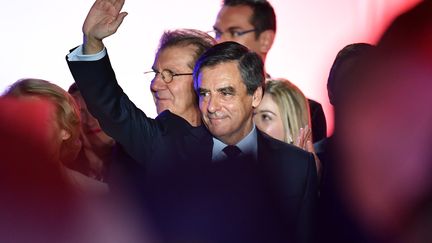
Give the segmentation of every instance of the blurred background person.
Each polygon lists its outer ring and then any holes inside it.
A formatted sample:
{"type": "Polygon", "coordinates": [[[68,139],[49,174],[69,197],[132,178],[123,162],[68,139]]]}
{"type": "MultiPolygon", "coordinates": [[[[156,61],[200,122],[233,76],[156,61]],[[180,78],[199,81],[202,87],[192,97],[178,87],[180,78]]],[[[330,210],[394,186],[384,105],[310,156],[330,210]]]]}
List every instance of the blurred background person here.
{"type": "Polygon", "coordinates": [[[50,134],[51,139],[50,143],[51,161],[55,161],[60,165],[65,175],[70,181],[74,185],[75,189],[83,192],[96,193],[106,193],[108,189],[107,185],[92,179],[77,171],[71,169],[66,166],[75,160],[81,148],[81,143],[80,138],[81,130],[79,109],[71,95],[60,87],[47,81],[38,79],[22,79],[11,85],[9,89],[5,92],[4,97],[13,97],[24,100],[48,100],[53,107],[50,116],[51,120],[47,121],[52,126],[46,132],[50,134]]]}
{"type": "MultiPolygon", "coordinates": [[[[431,242],[432,210],[432,184],[430,178],[432,170],[432,156],[430,148],[432,132],[432,116],[430,106],[432,102],[430,92],[432,88],[432,30],[432,1],[423,1],[415,7],[396,18],[381,38],[371,56],[364,57],[353,72],[337,104],[336,116],[335,141],[339,157],[336,163],[338,173],[334,175],[340,180],[340,195],[346,206],[346,211],[359,230],[362,240],[356,235],[346,238],[344,242],[431,242]]],[[[334,242],[341,228],[335,228],[333,235],[329,234],[329,241],[334,242]]]]}
{"type": "Polygon", "coordinates": [[[0,243],[43,243],[47,242],[84,243],[145,242],[151,242],[147,236],[144,228],[141,224],[138,230],[133,218],[123,213],[122,207],[117,202],[113,203],[106,197],[93,197],[95,188],[84,175],[74,172],[63,165],[63,161],[73,160],[80,148],[79,137],[79,115],[78,110],[71,96],[58,86],[43,80],[35,79],[23,79],[13,84],[0,99],[0,146],[2,150],[0,162],[0,243]]]}
{"type": "MultiPolygon", "coordinates": [[[[330,102],[333,105],[336,113],[338,107],[337,103],[343,102],[342,96],[346,94],[345,86],[348,86],[354,72],[353,71],[359,64],[360,60],[365,56],[369,54],[373,51],[375,46],[368,43],[353,43],[345,46],[338,52],[332,65],[329,74],[327,82],[327,89],[330,102]]],[[[331,136],[314,143],[314,149],[322,164],[324,177],[329,178],[327,174],[332,162],[333,158],[331,158],[330,151],[332,136],[331,136]]]]}
{"type": "MultiPolygon", "coordinates": [[[[357,223],[350,217],[349,207],[341,195],[341,186],[344,182],[340,179],[340,167],[338,166],[339,156],[342,151],[335,143],[334,135],[323,139],[314,144],[314,149],[322,164],[322,174],[320,187],[319,220],[319,237],[327,240],[341,242],[363,242],[367,241],[357,223]],[[336,232],[333,229],[343,229],[336,232]]],[[[353,43],[345,46],[338,52],[329,73],[327,87],[330,103],[334,106],[335,114],[337,114],[341,106],[345,101],[345,97],[350,95],[348,87],[352,85],[354,78],[358,74],[356,70],[361,66],[362,59],[366,58],[375,50],[375,46],[367,43],[353,43]]]]}
{"type": "Polygon", "coordinates": [[[4,243],[23,243],[34,242],[38,243],[49,242],[61,242],[67,232],[70,212],[75,206],[74,189],[66,178],[62,167],[58,162],[60,155],[60,147],[63,140],[59,133],[59,128],[54,119],[57,110],[50,100],[35,97],[2,97],[0,99],[0,145],[1,149],[0,170],[0,241],[4,243]]]}
{"type": "MultiPolygon", "coordinates": [[[[299,88],[286,79],[271,79],[266,81],[263,98],[261,102],[254,112],[254,121],[258,129],[279,140],[291,144],[293,144],[309,152],[314,153],[312,138],[311,122],[308,102],[306,98],[299,88]]],[[[320,163],[319,158],[315,157],[318,171],[320,171],[320,163]]]]}
{"type": "Polygon", "coordinates": [[[80,137],[82,145],[81,149],[76,159],[67,166],[99,181],[105,181],[107,176],[107,172],[112,160],[112,154],[115,141],[102,130],[97,119],[92,116],[88,110],[86,105],[76,84],[74,83],[69,87],[68,91],[75,100],[79,108],[81,117],[81,124],[82,132],[80,137]]]}

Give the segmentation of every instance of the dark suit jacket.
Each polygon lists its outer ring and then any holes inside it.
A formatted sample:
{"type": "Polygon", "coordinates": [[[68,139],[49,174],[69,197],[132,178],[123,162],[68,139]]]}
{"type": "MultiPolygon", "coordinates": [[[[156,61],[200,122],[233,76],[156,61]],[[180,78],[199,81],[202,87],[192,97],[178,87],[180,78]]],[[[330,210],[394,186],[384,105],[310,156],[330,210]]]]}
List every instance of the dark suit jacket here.
{"type": "Polygon", "coordinates": [[[140,196],[147,210],[147,214],[164,240],[171,242],[276,242],[307,241],[312,236],[317,190],[317,177],[313,155],[295,147],[271,138],[258,131],[258,161],[242,160],[237,163],[211,161],[213,141],[211,135],[203,126],[193,127],[184,119],[168,111],[163,112],[155,119],[149,118],[130,101],[117,83],[108,56],[98,61],[84,62],[68,62],[69,67],[90,111],[99,121],[104,131],[114,138],[139,165],[129,174],[135,178],[135,185],[140,188],[140,196]]]}
{"type": "Polygon", "coordinates": [[[308,99],[309,106],[310,110],[311,122],[313,139],[313,143],[317,142],[327,137],[327,127],[325,115],[322,107],[320,103],[311,99],[308,99]]]}

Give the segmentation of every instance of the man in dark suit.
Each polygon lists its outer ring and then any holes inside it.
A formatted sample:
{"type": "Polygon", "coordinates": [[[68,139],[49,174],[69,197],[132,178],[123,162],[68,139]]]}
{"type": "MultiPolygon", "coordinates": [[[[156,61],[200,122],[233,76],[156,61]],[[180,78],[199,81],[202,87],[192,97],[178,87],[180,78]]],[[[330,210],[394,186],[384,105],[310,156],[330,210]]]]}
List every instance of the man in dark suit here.
{"type": "MultiPolygon", "coordinates": [[[[239,43],[254,51],[260,55],[264,63],[265,63],[268,52],[270,51],[276,34],[276,15],[272,6],[268,1],[238,0],[224,0],[223,5],[218,14],[213,27],[214,31],[214,37],[218,43],[226,41],[234,41],[239,43]]],[[[308,99],[310,111],[313,140],[314,143],[326,137],[327,129],[325,115],[320,103],[311,99],[308,99]]],[[[270,74],[266,76],[270,79],[270,74]]]]}
{"type": "MultiPolygon", "coordinates": [[[[200,60],[194,71],[195,87],[199,95],[199,102],[205,125],[193,124],[185,117],[176,113],[176,103],[170,106],[155,119],[149,118],[131,102],[118,84],[106,53],[101,59],[90,61],[75,61],[69,54],[68,64],[90,111],[98,118],[103,129],[126,149],[128,154],[139,163],[139,167],[129,173],[133,177],[148,217],[163,241],[174,242],[284,242],[291,240],[305,241],[313,228],[314,206],[317,194],[317,177],[313,155],[304,151],[270,138],[256,129],[252,121],[252,110],[261,100],[264,77],[263,64],[258,55],[239,44],[230,42],[212,47],[200,60]],[[237,155],[227,159],[229,152],[225,149],[225,145],[237,146],[237,155]]],[[[126,13],[120,13],[123,1],[104,0],[95,3],[86,19],[83,29],[85,35],[83,49],[87,55],[104,49],[101,39],[115,32],[126,13]],[[107,15],[111,15],[111,22],[102,24],[107,15]],[[112,6],[106,12],[104,6],[112,6]],[[116,14],[112,14],[114,7],[116,14]]],[[[175,83],[173,72],[170,77],[158,66],[160,54],[156,57],[154,70],[157,74],[152,82],[170,81],[175,83]]]]}

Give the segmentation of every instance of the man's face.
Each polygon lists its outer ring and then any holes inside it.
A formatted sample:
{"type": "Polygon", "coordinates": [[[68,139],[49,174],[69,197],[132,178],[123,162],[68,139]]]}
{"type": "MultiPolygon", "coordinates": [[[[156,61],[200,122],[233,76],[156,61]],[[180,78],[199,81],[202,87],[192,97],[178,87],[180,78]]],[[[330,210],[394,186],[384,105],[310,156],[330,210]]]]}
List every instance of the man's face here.
{"type": "Polygon", "coordinates": [[[221,33],[220,38],[216,38],[217,42],[219,43],[227,41],[234,41],[241,44],[245,46],[249,49],[261,55],[262,51],[261,49],[260,38],[257,39],[254,31],[246,33],[238,36],[234,33],[240,33],[244,31],[251,30],[255,28],[249,21],[251,19],[253,12],[249,6],[240,5],[238,6],[223,6],[218,15],[216,21],[214,25],[214,29],[216,33],[221,33]]]}
{"type": "Polygon", "coordinates": [[[212,67],[204,67],[199,74],[198,79],[199,106],[201,111],[204,124],[213,135],[224,143],[234,145],[242,139],[251,131],[253,124],[252,120],[253,108],[257,106],[261,100],[262,89],[258,88],[256,92],[252,95],[248,95],[246,87],[241,78],[237,62],[225,62],[212,67]]]}
{"type": "MultiPolygon", "coordinates": [[[[193,85],[192,75],[174,76],[171,82],[168,83],[163,80],[161,74],[157,74],[152,81],[150,87],[157,110],[158,115],[165,110],[169,110],[173,113],[182,117],[192,109],[196,108],[196,96],[193,85]]],[[[170,72],[175,74],[188,73],[192,73],[193,70],[188,66],[188,63],[192,62],[195,49],[192,45],[188,46],[177,46],[169,47],[159,52],[155,59],[153,66],[153,71],[161,72],[168,69],[170,72]]]]}

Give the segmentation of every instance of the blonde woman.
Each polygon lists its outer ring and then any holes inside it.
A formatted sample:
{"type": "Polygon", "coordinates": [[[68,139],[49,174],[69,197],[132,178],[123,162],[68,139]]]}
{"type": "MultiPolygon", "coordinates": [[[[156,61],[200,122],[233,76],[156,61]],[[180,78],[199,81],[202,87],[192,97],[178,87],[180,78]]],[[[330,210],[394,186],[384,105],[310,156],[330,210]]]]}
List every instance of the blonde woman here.
{"type": "MultiPolygon", "coordinates": [[[[81,131],[79,109],[72,96],[60,87],[47,81],[39,79],[22,79],[11,85],[9,89],[5,92],[4,97],[24,101],[35,102],[44,101],[44,108],[50,112],[46,120],[47,125],[47,129],[43,131],[45,137],[49,139],[49,145],[44,147],[44,153],[49,153],[49,161],[57,162],[67,178],[75,188],[81,191],[86,192],[104,193],[108,191],[107,185],[92,179],[76,171],[73,171],[65,166],[75,160],[81,147],[80,136],[81,131]]],[[[41,138],[41,142],[46,142],[41,138]]],[[[36,126],[34,129],[38,129],[36,126]]]]}
{"type": "Polygon", "coordinates": [[[318,172],[320,172],[320,162],[314,152],[312,140],[312,136],[311,121],[308,102],[306,98],[299,88],[286,79],[272,79],[267,81],[263,98],[260,104],[256,109],[254,115],[254,121],[257,127],[262,131],[266,133],[270,136],[284,142],[293,144],[307,151],[314,153],[318,172]]]}

